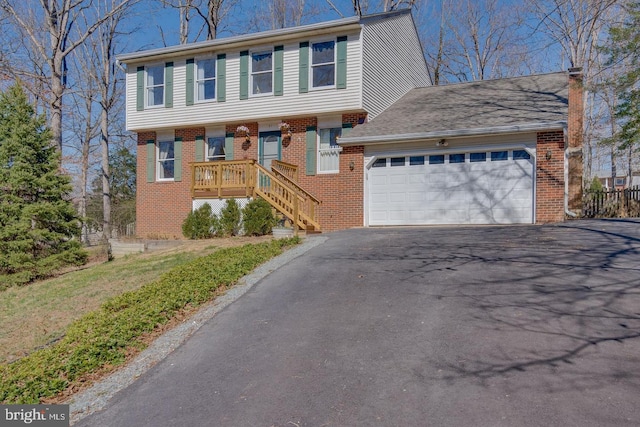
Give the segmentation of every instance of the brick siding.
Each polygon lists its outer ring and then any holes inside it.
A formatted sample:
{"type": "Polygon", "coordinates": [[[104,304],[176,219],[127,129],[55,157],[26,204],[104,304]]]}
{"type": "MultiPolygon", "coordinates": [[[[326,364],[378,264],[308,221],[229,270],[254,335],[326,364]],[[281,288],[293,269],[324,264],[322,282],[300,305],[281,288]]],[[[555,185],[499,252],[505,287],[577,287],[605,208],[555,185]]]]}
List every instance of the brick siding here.
{"type": "Polygon", "coordinates": [[[191,210],[192,203],[190,190],[191,174],[189,163],[195,161],[195,136],[204,136],[205,128],[191,128],[175,130],[175,137],[182,137],[182,179],[178,182],[169,181],[163,182],[147,182],[146,163],[147,159],[146,142],[150,140],[156,140],[156,132],[142,132],[138,134],[137,163],[136,233],[140,237],[162,239],[178,239],[183,238],[181,227],[184,220],[191,210]]]}
{"type": "MultiPolygon", "coordinates": [[[[340,155],[340,172],[333,174],[318,174],[311,176],[306,176],[306,131],[308,126],[317,126],[317,117],[284,119],[291,127],[291,141],[282,145],[282,161],[298,165],[299,181],[302,187],[322,201],[319,211],[319,219],[323,231],[333,231],[363,225],[364,163],[364,147],[346,147],[340,155]],[[349,169],[353,163],[353,170],[349,169]]],[[[190,190],[191,174],[189,163],[195,161],[195,137],[205,135],[205,128],[175,129],[175,137],[182,137],[182,180],[178,182],[147,182],[146,165],[146,141],[156,139],[156,132],[142,132],[138,133],[137,180],[137,236],[148,238],[173,239],[183,238],[181,226],[191,209],[192,203],[190,190]]],[[[250,143],[246,143],[246,136],[236,135],[234,139],[234,159],[258,159],[259,126],[257,122],[239,122],[226,125],[226,132],[235,134],[238,126],[243,125],[249,128],[250,143]]],[[[342,123],[351,123],[354,127],[366,120],[366,113],[343,114],[342,123]]]]}
{"type": "Polygon", "coordinates": [[[544,223],[562,221],[564,217],[564,151],[565,139],[563,131],[537,132],[537,138],[536,185],[536,223],[544,223]]]}

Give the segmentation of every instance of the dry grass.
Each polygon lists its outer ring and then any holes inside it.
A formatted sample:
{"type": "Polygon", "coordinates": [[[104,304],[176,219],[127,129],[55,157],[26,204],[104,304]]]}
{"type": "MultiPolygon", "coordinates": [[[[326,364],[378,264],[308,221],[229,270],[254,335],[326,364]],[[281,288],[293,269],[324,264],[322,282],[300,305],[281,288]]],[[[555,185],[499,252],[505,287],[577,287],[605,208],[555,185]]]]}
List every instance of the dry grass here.
{"type": "Polygon", "coordinates": [[[95,262],[90,267],[77,271],[70,272],[55,278],[33,283],[24,287],[14,287],[0,293],[0,363],[12,361],[24,356],[36,349],[60,338],[69,324],[88,312],[97,309],[106,299],[130,290],[136,289],[154,280],[170,269],[194,259],[211,253],[220,248],[255,243],[271,239],[270,235],[262,237],[240,237],[194,241],[185,241],[179,246],[153,252],[127,256],[108,263],[95,262]]]}

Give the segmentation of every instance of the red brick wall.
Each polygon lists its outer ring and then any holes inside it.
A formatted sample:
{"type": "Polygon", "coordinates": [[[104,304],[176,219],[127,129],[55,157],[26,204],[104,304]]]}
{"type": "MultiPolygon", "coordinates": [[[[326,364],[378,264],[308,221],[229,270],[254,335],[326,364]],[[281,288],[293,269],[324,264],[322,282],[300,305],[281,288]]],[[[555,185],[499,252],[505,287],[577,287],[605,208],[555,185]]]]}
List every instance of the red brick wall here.
{"type": "MultiPolygon", "coordinates": [[[[364,147],[345,147],[340,156],[340,174],[318,174],[311,176],[306,176],[306,130],[308,126],[317,126],[317,117],[309,117],[283,120],[290,124],[292,136],[290,142],[282,145],[282,160],[298,166],[300,185],[322,201],[319,214],[322,231],[330,231],[363,225],[364,163],[364,147]],[[353,163],[353,171],[349,168],[353,163]]],[[[192,203],[190,191],[191,175],[189,163],[195,161],[195,137],[206,134],[204,128],[176,129],[175,137],[183,137],[182,180],[179,182],[146,182],[146,140],[156,139],[156,132],[142,132],[138,134],[137,181],[137,236],[148,238],[182,238],[181,225],[191,209],[192,203]]],[[[247,126],[250,130],[250,143],[246,143],[246,137],[238,135],[234,137],[234,159],[258,159],[258,148],[259,128],[257,122],[240,122],[226,126],[226,132],[235,134],[239,125],[247,126]]],[[[362,113],[344,114],[342,123],[351,123],[354,127],[361,121],[366,120],[366,114],[362,113]]]]}
{"type": "Polygon", "coordinates": [[[564,131],[550,131],[537,133],[537,146],[536,151],[537,155],[536,166],[536,223],[544,223],[562,221],[564,218],[564,139],[564,131]],[[549,153],[551,159],[547,159],[549,153]]]}
{"type": "MultiPolygon", "coordinates": [[[[364,189],[364,147],[345,147],[340,155],[339,174],[326,174],[306,175],[306,130],[308,126],[317,126],[317,117],[311,117],[298,119],[286,120],[291,126],[292,137],[290,144],[282,149],[282,161],[298,165],[300,185],[322,201],[319,211],[319,219],[323,232],[332,231],[360,226],[364,223],[363,201],[364,189]],[[354,170],[350,170],[350,165],[353,161],[354,170]]],[[[351,123],[354,127],[361,121],[366,120],[366,113],[354,113],[342,115],[342,123],[351,123]]]]}
{"type": "Polygon", "coordinates": [[[181,229],[182,223],[190,211],[192,205],[190,191],[191,174],[189,163],[195,161],[195,136],[204,136],[204,128],[192,128],[175,130],[175,137],[182,137],[182,180],[178,182],[169,181],[165,182],[147,182],[146,161],[147,154],[146,145],[147,140],[156,139],[156,132],[143,132],[138,134],[137,167],[136,233],[139,237],[163,239],[176,239],[183,238],[181,229]]]}

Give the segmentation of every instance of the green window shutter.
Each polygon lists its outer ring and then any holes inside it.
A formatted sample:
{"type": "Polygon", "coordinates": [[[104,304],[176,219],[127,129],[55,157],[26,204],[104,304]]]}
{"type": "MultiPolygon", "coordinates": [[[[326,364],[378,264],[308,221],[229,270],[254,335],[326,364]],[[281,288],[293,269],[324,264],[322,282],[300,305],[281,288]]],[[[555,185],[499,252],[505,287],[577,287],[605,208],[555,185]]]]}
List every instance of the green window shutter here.
{"type": "Polygon", "coordinates": [[[347,137],[351,131],[353,127],[352,123],[343,123],[342,125],[342,129],[341,136],[343,137],[347,137]]]}
{"type": "Polygon", "coordinates": [[[155,182],[155,163],[156,157],[155,140],[148,140],[146,143],[146,152],[147,156],[146,163],[147,182],[155,182]]]}
{"type": "Polygon", "coordinates": [[[173,104],[173,62],[167,62],[165,65],[165,108],[172,108],[173,104]]]}
{"type": "Polygon", "coordinates": [[[346,89],[347,81],[346,77],[347,67],[347,36],[342,36],[337,38],[337,50],[336,54],[337,58],[336,71],[336,89],[346,89]]]}
{"type": "Polygon", "coordinates": [[[187,59],[186,62],[186,105],[194,105],[194,79],[195,71],[194,69],[195,63],[194,59],[187,59]]]}
{"type": "Polygon", "coordinates": [[[284,46],[280,45],[274,47],[274,96],[283,96],[283,73],[284,51],[284,46]]]}
{"type": "Polygon", "coordinates": [[[203,162],[204,160],[204,136],[196,136],[195,139],[195,161],[198,162],[203,162]]]}
{"type": "Polygon", "coordinates": [[[137,111],[144,111],[144,90],[145,86],[144,81],[145,76],[144,70],[145,70],[144,66],[138,66],[137,69],[137,88],[136,107],[137,111]]]}
{"type": "Polygon", "coordinates": [[[309,42],[301,42],[299,50],[299,93],[307,93],[309,88],[309,42]]]}
{"type": "Polygon", "coordinates": [[[306,128],[306,175],[316,175],[316,156],[317,152],[316,150],[317,140],[317,131],[315,126],[311,126],[306,128]]]}
{"type": "Polygon", "coordinates": [[[183,143],[182,138],[176,137],[174,141],[174,181],[182,181],[182,147],[183,143]]]}
{"type": "Polygon", "coordinates": [[[216,89],[218,102],[226,102],[226,54],[220,54],[217,56],[216,71],[217,75],[216,76],[217,81],[216,82],[217,87],[216,89]]]}
{"type": "Polygon", "coordinates": [[[234,158],[234,133],[226,133],[225,138],[225,160],[233,160],[234,158]]]}
{"type": "Polygon", "coordinates": [[[248,72],[249,64],[249,51],[241,51],[240,54],[240,99],[247,99],[249,92],[249,70],[248,72]]]}

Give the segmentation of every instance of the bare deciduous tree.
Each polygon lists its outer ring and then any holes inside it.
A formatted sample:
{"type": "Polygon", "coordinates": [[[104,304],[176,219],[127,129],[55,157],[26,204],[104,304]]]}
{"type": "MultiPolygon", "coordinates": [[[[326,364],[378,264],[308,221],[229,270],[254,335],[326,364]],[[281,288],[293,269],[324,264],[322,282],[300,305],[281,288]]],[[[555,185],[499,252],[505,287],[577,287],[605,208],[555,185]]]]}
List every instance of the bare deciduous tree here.
{"type": "Polygon", "coordinates": [[[583,134],[584,182],[588,181],[591,175],[592,155],[596,141],[596,134],[587,130],[597,127],[598,115],[594,113],[599,109],[592,103],[604,101],[595,97],[588,91],[596,85],[594,78],[604,59],[599,54],[598,46],[603,43],[608,34],[609,29],[619,12],[618,7],[624,0],[530,0],[528,3],[530,11],[537,20],[538,24],[534,27],[534,31],[541,31],[548,37],[550,44],[557,43],[566,57],[570,67],[581,67],[584,71],[584,84],[587,91],[585,98],[585,130],[583,134]]]}
{"type": "Polygon", "coordinates": [[[62,127],[63,99],[67,86],[67,60],[69,55],[82,44],[108,19],[133,0],[121,0],[113,5],[112,9],[105,11],[103,16],[94,16],[91,22],[85,28],[78,28],[81,15],[90,7],[91,2],[79,0],[40,0],[36,2],[20,2],[16,0],[0,0],[0,7],[7,14],[16,30],[20,33],[29,59],[44,65],[40,77],[31,72],[35,68],[25,69],[13,64],[2,64],[17,76],[23,76],[30,80],[35,77],[41,80],[46,91],[43,97],[46,99],[49,115],[49,123],[52,133],[52,142],[60,152],[62,148],[62,127]]]}
{"type": "MultiPolygon", "coordinates": [[[[482,0],[478,1],[466,0],[455,2],[451,0],[440,0],[437,4],[432,3],[421,35],[430,73],[434,84],[458,81],[478,80],[522,74],[522,63],[513,60],[514,55],[521,50],[523,43],[518,31],[519,18],[512,6],[508,7],[497,0],[482,0]]],[[[425,17],[419,14],[419,19],[425,17]]]]}

